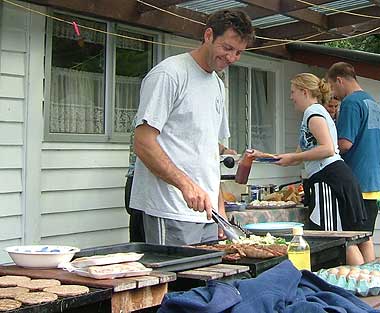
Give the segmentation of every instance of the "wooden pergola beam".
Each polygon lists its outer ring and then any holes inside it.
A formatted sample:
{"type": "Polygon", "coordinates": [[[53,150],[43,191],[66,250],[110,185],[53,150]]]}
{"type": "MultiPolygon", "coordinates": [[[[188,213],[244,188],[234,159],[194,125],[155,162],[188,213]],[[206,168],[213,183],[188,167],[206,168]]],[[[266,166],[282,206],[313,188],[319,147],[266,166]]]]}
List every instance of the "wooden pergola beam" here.
{"type": "MultiPolygon", "coordinates": [[[[200,39],[203,32],[203,25],[176,17],[160,11],[148,11],[143,14],[138,10],[141,9],[139,2],[135,0],[122,1],[118,0],[83,0],[79,1],[75,0],[30,0],[25,2],[33,3],[59,9],[107,19],[122,22],[133,25],[162,31],[176,34],[187,38],[200,39]]],[[[205,14],[200,13],[180,8],[174,6],[169,9],[179,15],[188,17],[198,21],[205,22],[207,17],[205,14]]]]}
{"type": "MultiPolygon", "coordinates": [[[[318,32],[323,32],[331,30],[335,30],[342,27],[368,22],[368,18],[366,17],[350,15],[345,13],[340,13],[328,16],[327,15],[328,23],[328,28],[327,30],[319,28],[316,26],[306,22],[296,22],[261,30],[262,31],[258,31],[258,35],[266,37],[275,38],[279,38],[296,39],[309,36],[318,32]]],[[[380,7],[375,7],[370,7],[352,11],[353,12],[366,15],[380,16],[380,7]]]]}
{"type": "MultiPolygon", "coordinates": [[[[329,16],[329,28],[336,28],[348,26],[362,23],[367,22],[372,19],[364,16],[356,16],[344,13],[338,13],[333,15],[329,16]]],[[[376,6],[371,6],[373,7],[369,7],[357,10],[351,12],[369,16],[375,16],[380,17],[380,7],[376,6]]],[[[373,21],[379,20],[377,19],[373,19],[373,21]]]]}
{"type": "MultiPolygon", "coordinates": [[[[271,11],[280,14],[284,14],[298,10],[307,9],[310,5],[294,0],[237,0],[253,6],[257,6],[271,11]]],[[[331,0],[309,0],[315,5],[319,5],[327,3],[332,2],[331,0]]]]}
{"type": "Polygon", "coordinates": [[[380,6],[380,0],[370,0],[372,3],[378,6],[380,6]]]}
{"type": "Polygon", "coordinates": [[[315,11],[307,9],[303,9],[291,11],[282,11],[282,1],[276,1],[250,0],[239,0],[240,2],[248,4],[250,8],[251,7],[265,9],[267,12],[260,17],[268,16],[274,14],[280,14],[294,18],[297,20],[306,22],[316,26],[322,29],[327,29],[328,27],[327,20],[326,16],[315,11]]]}
{"type": "MultiPolygon", "coordinates": [[[[142,0],[145,2],[149,4],[151,4],[157,7],[164,9],[169,7],[172,6],[186,2],[186,0],[162,0],[158,1],[154,0],[142,0]]],[[[148,5],[138,2],[138,11],[142,13],[155,10],[154,8],[148,5]]]]}

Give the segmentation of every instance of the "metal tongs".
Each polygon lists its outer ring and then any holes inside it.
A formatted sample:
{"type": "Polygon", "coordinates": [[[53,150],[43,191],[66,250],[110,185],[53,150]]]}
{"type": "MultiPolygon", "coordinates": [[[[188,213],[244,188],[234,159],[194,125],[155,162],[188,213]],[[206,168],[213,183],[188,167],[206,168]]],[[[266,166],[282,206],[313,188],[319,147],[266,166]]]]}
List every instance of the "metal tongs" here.
{"type": "Polygon", "coordinates": [[[242,229],[235,225],[233,225],[225,218],[217,212],[213,210],[212,211],[212,217],[213,219],[223,230],[228,239],[233,240],[231,239],[238,240],[242,237],[247,237],[247,233],[242,230],[242,229]]]}

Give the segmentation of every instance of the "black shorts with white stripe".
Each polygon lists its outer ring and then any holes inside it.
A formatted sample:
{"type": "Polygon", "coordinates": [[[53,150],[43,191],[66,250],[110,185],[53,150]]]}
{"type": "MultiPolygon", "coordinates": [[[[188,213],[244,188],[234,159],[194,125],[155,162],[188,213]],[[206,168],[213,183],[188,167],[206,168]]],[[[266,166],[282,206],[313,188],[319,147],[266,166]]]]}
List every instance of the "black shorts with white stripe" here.
{"type": "Polygon", "coordinates": [[[340,216],[338,200],[334,192],[329,185],[323,182],[317,182],[310,186],[311,187],[310,204],[311,214],[310,219],[313,223],[314,228],[321,230],[332,231],[340,231],[347,227],[347,225],[342,225],[340,216]]]}

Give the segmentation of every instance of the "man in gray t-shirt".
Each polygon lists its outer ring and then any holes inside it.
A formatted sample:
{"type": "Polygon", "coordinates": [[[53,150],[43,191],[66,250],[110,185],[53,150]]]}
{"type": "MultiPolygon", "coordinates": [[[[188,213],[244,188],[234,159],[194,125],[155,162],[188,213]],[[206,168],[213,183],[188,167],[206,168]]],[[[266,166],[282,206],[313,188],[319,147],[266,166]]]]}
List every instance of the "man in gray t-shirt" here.
{"type": "Polygon", "coordinates": [[[250,18],[243,12],[231,10],[224,10],[212,14],[207,21],[202,46],[191,52],[167,58],[152,69],[143,80],[140,95],[140,102],[137,114],[134,146],[137,157],[130,206],[144,212],[144,225],[146,242],[173,245],[198,243],[217,239],[217,227],[211,220],[211,209],[219,210],[224,214],[224,205],[219,191],[220,177],[218,142],[229,137],[228,120],[225,109],[225,86],[216,73],[238,60],[253,36],[253,31],[250,18]]]}

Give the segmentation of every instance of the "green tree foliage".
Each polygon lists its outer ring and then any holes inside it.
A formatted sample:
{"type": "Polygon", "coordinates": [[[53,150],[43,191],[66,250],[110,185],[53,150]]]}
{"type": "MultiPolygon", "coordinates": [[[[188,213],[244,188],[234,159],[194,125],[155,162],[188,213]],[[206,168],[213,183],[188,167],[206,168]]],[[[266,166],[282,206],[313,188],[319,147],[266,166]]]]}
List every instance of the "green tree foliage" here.
{"type": "Polygon", "coordinates": [[[380,53],[380,34],[375,34],[377,35],[366,36],[368,37],[363,36],[346,40],[342,40],[328,43],[326,45],[330,47],[341,48],[368,52],[375,53],[380,53]]]}

